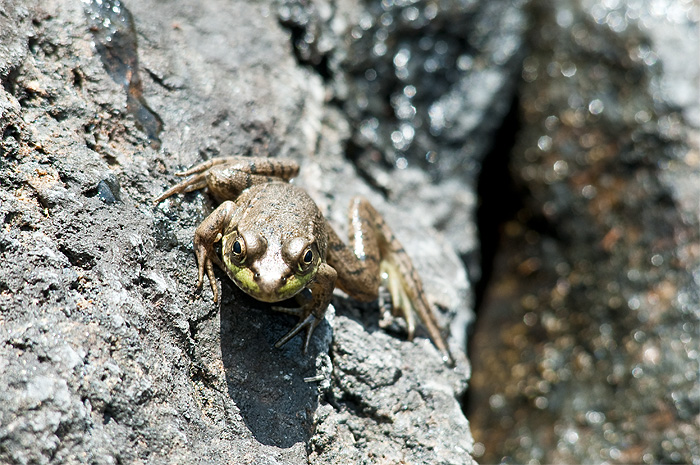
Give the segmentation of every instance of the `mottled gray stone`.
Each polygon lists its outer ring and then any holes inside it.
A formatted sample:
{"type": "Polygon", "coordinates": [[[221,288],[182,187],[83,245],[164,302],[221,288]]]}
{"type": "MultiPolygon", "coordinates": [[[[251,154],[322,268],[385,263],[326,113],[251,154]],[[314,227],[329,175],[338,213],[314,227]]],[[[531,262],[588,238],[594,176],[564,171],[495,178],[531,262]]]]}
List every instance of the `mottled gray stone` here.
{"type": "MultiPolygon", "coordinates": [[[[475,204],[473,189],[461,189],[447,202],[445,189],[458,189],[458,183],[439,184],[417,166],[401,171],[388,185],[393,195],[388,197],[369,185],[345,156],[354,121],[328,97],[336,91],[319,70],[300,61],[291,42],[293,28],[280,24],[279,5],[216,1],[131,2],[139,54],[139,72],[146,102],[164,121],[157,151],[136,116],[129,112],[123,84],[114,81],[103,67],[82,3],[53,0],[22,3],[2,0],[0,55],[0,180],[0,258],[0,463],[341,463],[344,459],[375,462],[378,453],[390,463],[404,456],[415,463],[472,463],[470,430],[459,405],[470,371],[464,354],[466,325],[471,318],[471,291],[458,253],[476,246],[470,212],[475,204]],[[365,193],[387,217],[419,266],[429,297],[440,305],[440,321],[455,331],[449,342],[457,360],[454,368],[446,366],[424,332],[407,342],[401,323],[381,316],[376,305],[359,306],[339,293],[334,302],[340,313],[317,328],[308,355],[302,355],[298,338],[279,351],[272,345],[295,321],[245,296],[218,273],[224,299],[215,306],[209,287],[195,294],[196,270],[191,242],[194,229],[214,205],[205,192],[176,196],[155,206],[151,200],[177,181],[173,173],[202,160],[225,155],[289,156],[303,164],[299,183],[309,190],[341,231],[350,196],[365,193]],[[434,228],[444,219],[463,221],[459,242],[444,236],[434,228]]],[[[335,38],[321,48],[342,55],[347,32],[340,23],[335,38]]]]}

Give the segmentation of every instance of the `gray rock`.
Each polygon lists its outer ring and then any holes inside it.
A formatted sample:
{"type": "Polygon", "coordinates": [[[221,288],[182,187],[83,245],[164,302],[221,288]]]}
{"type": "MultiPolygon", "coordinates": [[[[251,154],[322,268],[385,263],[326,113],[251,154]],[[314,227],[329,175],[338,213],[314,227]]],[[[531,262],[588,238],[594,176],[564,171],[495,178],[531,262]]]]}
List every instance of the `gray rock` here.
{"type": "MultiPolygon", "coordinates": [[[[379,174],[390,197],[368,183],[345,157],[356,121],[327,96],[354,100],[293,53],[294,28],[281,24],[280,4],[210,1],[103,3],[112,7],[106,36],[91,16],[93,3],[50,1],[21,3],[3,0],[0,21],[0,180],[0,257],[0,463],[336,463],[343,460],[428,463],[471,463],[472,438],[459,404],[470,370],[464,354],[466,326],[471,318],[471,291],[458,253],[473,252],[476,242],[471,214],[475,204],[473,187],[452,179],[440,184],[418,165],[379,174]],[[334,303],[340,313],[317,329],[308,355],[302,356],[298,339],[278,351],[272,345],[295,321],[245,296],[219,274],[223,302],[214,306],[210,289],[195,294],[196,271],[191,242],[194,229],[214,205],[205,192],[177,196],[154,206],[151,200],[176,181],[173,173],[204,159],[231,154],[290,157],[302,162],[301,184],[311,192],[340,231],[344,229],[346,205],[353,194],[366,194],[385,214],[417,263],[430,298],[441,306],[440,321],[455,331],[449,342],[457,360],[454,368],[446,366],[423,332],[408,342],[400,322],[384,319],[374,305],[359,306],[338,293],[334,303]],[[138,62],[122,74],[108,73],[101,61],[112,54],[100,52],[100,42],[132,28],[118,16],[128,5],[137,34],[127,42],[138,49],[138,62]],[[124,89],[137,92],[163,122],[158,144],[124,89]],[[133,80],[137,70],[141,89],[119,82],[125,76],[133,80]],[[434,228],[447,220],[451,225],[444,234],[434,228]]],[[[332,38],[318,50],[346,57],[350,19],[343,20],[332,38]]],[[[346,18],[363,11],[348,2],[346,18]]],[[[453,114],[455,119],[468,104],[460,100],[453,114]]],[[[317,24],[328,19],[319,2],[317,24]]],[[[342,82],[340,63],[330,72],[342,82]]],[[[509,79],[491,75],[504,86],[509,79]]],[[[465,138],[471,129],[459,128],[465,138]]]]}
{"type": "Polygon", "coordinates": [[[469,258],[470,275],[477,278],[480,273],[475,231],[467,229],[474,225],[476,183],[482,159],[492,146],[494,132],[511,106],[524,52],[526,23],[523,2],[494,1],[485,3],[452,1],[437,4],[430,1],[393,2],[371,1],[362,6],[353,1],[327,2],[302,2],[295,0],[280,0],[280,19],[292,28],[297,55],[302,61],[328,75],[330,98],[337,100],[353,126],[345,151],[354,159],[361,174],[398,202],[407,193],[403,185],[415,179],[414,168],[419,168],[426,181],[414,186],[414,196],[408,198],[426,199],[438,211],[429,218],[461,255],[469,258]],[[431,188],[439,185],[439,202],[431,188]]]}
{"type": "Polygon", "coordinates": [[[336,320],[336,334],[333,343],[334,384],[329,396],[330,405],[317,411],[317,434],[312,438],[310,463],[424,463],[439,464],[474,463],[469,457],[472,441],[467,420],[455,421],[461,410],[452,393],[464,391],[468,373],[451,369],[439,363],[440,356],[427,340],[419,345],[407,345],[382,332],[367,333],[363,326],[352,318],[338,316],[336,320]]]}

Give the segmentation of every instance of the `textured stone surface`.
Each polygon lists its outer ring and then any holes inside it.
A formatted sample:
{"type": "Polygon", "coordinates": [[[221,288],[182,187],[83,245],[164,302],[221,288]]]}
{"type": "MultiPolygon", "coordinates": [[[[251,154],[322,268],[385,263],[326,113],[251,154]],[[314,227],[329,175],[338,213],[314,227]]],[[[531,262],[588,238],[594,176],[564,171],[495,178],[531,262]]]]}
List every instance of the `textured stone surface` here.
{"type": "MultiPolygon", "coordinates": [[[[342,98],[327,75],[303,60],[292,43],[298,31],[282,18],[282,4],[212,1],[131,2],[139,64],[122,75],[107,73],[96,43],[121,31],[118,12],[104,32],[83,10],[95,5],[63,1],[21,2],[1,0],[0,29],[0,180],[0,256],[0,463],[340,463],[345,455],[362,462],[471,463],[472,438],[459,404],[470,370],[463,351],[472,295],[458,252],[474,251],[473,187],[436,183],[418,166],[408,167],[379,189],[360,176],[345,154],[355,130],[354,121],[333,98],[342,98]],[[221,278],[223,301],[214,306],[209,288],[195,295],[196,272],[191,243],[194,229],[213,206],[205,192],[176,196],[155,207],[151,200],[176,181],[173,173],[204,159],[231,154],[290,157],[302,162],[299,183],[308,189],[341,231],[350,196],[365,193],[388,218],[421,270],[429,297],[441,306],[440,322],[452,328],[457,367],[446,367],[423,332],[412,342],[406,341],[400,322],[385,321],[374,305],[360,307],[339,294],[335,300],[338,316],[317,328],[308,356],[302,356],[298,339],[279,351],[272,345],[295,321],[248,298],[221,278]],[[159,149],[126,95],[121,75],[134,80],[133,70],[139,73],[144,99],[163,122],[159,149]],[[463,222],[459,228],[443,202],[451,188],[463,222]],[[440,234],[435,228],[448,216],[461,236],[440,234]]],[[[329,47],[341,57],[351,22],[366,6],[347,2],[329,47]]],[[[321,25],[326,11],[319,2],[315,21],[321,25]]],[[[340,67],[330,73],[341,81],[340,67]]]]}

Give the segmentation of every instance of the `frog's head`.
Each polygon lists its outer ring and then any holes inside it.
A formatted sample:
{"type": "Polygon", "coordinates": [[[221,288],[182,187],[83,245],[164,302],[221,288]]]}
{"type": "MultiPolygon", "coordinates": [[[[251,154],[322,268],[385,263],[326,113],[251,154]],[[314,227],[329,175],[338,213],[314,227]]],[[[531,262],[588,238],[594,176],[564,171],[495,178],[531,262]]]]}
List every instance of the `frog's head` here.
{"type": "Polygon", "coordinates": [[[241,290],[258,300],[266,302],[278,302],[292,297],[307,287],[313,280],[321,263],[321,257],[315,239],[311,237],[297,237],[283,241],[266,239],[259,234],[234,231],[222,238],[222,258],[231,278],[241,290]]]}

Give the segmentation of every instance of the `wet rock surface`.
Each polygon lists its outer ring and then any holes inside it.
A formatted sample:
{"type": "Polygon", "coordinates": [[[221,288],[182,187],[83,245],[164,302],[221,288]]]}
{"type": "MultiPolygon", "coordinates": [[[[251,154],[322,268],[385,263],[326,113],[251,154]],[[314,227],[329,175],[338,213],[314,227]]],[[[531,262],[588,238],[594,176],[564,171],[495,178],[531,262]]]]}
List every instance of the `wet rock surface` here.
{"type": "MultiPolygon", "coordinates": [[[[226,2],[0,1],[0,260],[0,463],[473,463],[472,455],[485,462],[695,462],[700,455],[698,372],[698,221],[700,114],[697,81],[700,70],[682,57],[697,56],[698,9],[692,2],[542,2],[322,1],[226,2]],[[338,292],[305,357],[296,338],[280,351],[272,346],[296,321],[245,296],[218,273],[223,300],[215,306],[209,287],[196,294],[193,230],[215,206],[205,192],[175,196],[154,207],[152,200],[177,181],[174,173],[202,160],[224,155],[288,156],[302,163],[299,179],[338,230],[344,231],[350,197],[365,194],[386,217],[417,266],[443,326],[449,328],[456,367],[446,366],[424,332],[407,342],[403,325],[373,304],[359,305],[338,292]],[[470,282],[482,275],[476,223],[477,185],[490,182],[481,169],[501,151],[511,152],[507,167],[518,195],[516,213],[504,230],[473,338],[474,377],[464,354],[474,297],[470,282]],[[459,406],[469,381],[468,424],[459,406]],[[513,147],[506,147],[511,122],[519,118],[513,147]]],[[[482,212],[509,207],[494,202],[494,198],[480,198],[482,212]]]]}
{"type": "Polygon", "coordinates": [[[524,2],[428,1],[367,1],[361,9],[353,2],[306,2],[284,0],[278,10],[281,21],[292,30],[298,60],[326,74],[331,101],[340,107],[352,125],[352,132],[346,143],[346,154],[353,159],[361,175],[396,202],[408,193],[401,186],[414,182],[416,169],[422,170],[425,181],[414,188],[418,198],[428,199],[435,195],[432,186],[441,186],[440,191],[453,193],[431,203],[437,210],[430,219],[468,262],[470,276],[477,279],[480,273],[474,224],[476,182],[482,159],[491,147],[494,133],[510,107],[521,67],[526,26],[524,2]],[[340,42],[343,46],[329,47],[340,42]]]}
{"type": "Polygon", "coordinates": [[[535,1],[529,7],[533,23],[529,38],[531,52],[524,61],[520,98],[522,128],[512,154],[510,170],[524,200],[514,218],[506,224],[491,286],[487,290],[471,348],[474,372],[470,388],[468,415],[477,444],[477,461],[523,463],[698,463],[700,452],[700,393],[698,340],[700,315],[698,277],[700,259],[697,192],[700,170],[698,144],[698,65],[678,66],[680,56],[697,56],[698,42],[680,37],[697,37],[700,12],[694,3],[559,2],[554,9],[551,3],[535,1]]]}
{"type": "MultiPolygon", "coordinates": [[[[466,325],[471,318],[471,291],[459,253],[474,252],[474,225],[468,220],[475,203],[471,186],[431,183],[431,175],[418,166],[407,167],[382,181],[385,193],[362,178],[345,154],[355,131],[354,120],[332,99],[353,99],[336,91],[328,76],[301,59],[293,44],[296,32],[282,19],[281,4],[252,4],[248,2],[18,2],[2,0],[0,59],[0,215],[3,227],[0,239],[0,463],[341,463],[346,456],[361,463],[471,463],[472,439],[459,403],[470,372],[464,353],[466,325]],[[359,307],[339,293],[327,321],[316,330],[308,355],[302,355],[298,338],[279,351],[272,345],[295,321],[245,296],[219,274],[223,300],[216,306],[207,286],[197,295],[192,239],[194,229],[214,206],[203,192],[173,197],[156,206],[151,201],[176,181],[174,173],[201,160],[230,154],[291,157],[303,165],[299,179],[340,230],[345,230],[345,211],[352,195],[366,194],[391,223],[421,272],[429,298],[439,304],[441,323],[455,332],[449,341],[457,366],[448,367],[423,332],[407,342],[401,322],[385,318],[375,304],[359,307]],[[100,49],[114,41],[116,32],[128,34],[117,41],[138,51],[138,58],[100,49]],[[151,132],[134,100],[162,120],[162,133],[151,132]],[[442,234],[435,228],[449,216],[456,234],[442,234]],[[128,65],[124,73],[113,73],[115,57],[128,65]],[[451,206],[460,205],[461,227],[452,219],[451,206]],[[453,204],[444,206],[445,188],[454,189],[453,204]]],[[[330,49],[343,56],[345,34],[366,6],[342,3],[330,49]]],[[[313,21],[322,25],[328,18],[320,2],[313,21]]]]}

